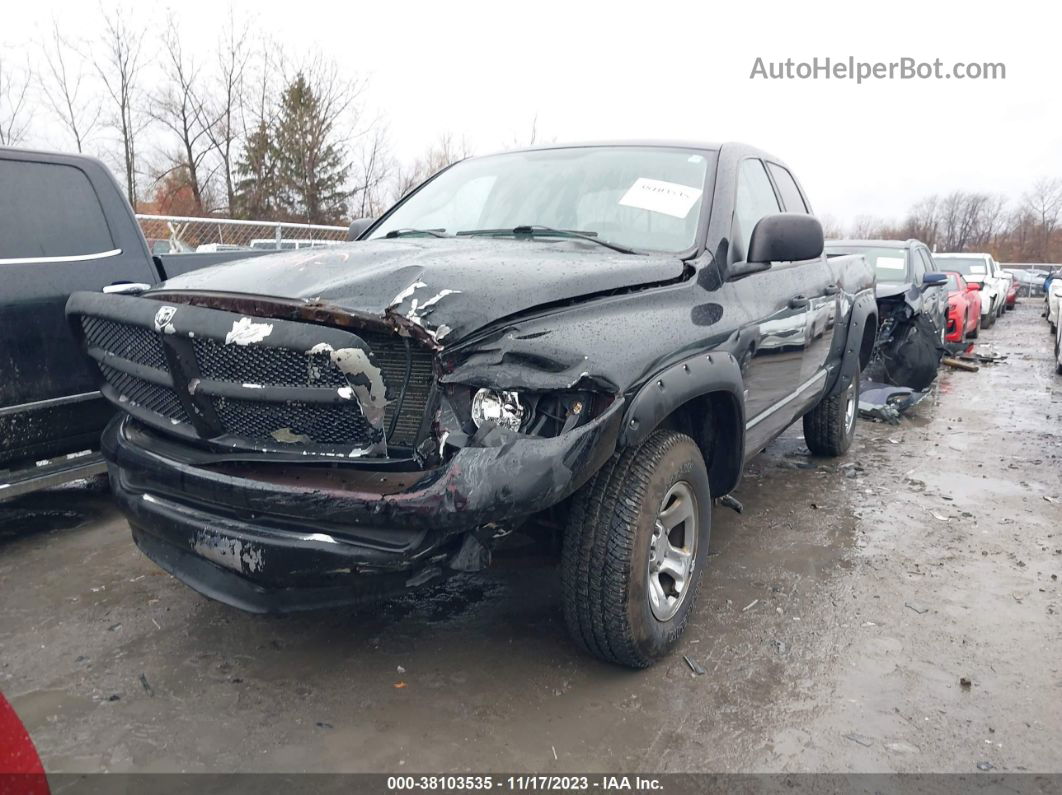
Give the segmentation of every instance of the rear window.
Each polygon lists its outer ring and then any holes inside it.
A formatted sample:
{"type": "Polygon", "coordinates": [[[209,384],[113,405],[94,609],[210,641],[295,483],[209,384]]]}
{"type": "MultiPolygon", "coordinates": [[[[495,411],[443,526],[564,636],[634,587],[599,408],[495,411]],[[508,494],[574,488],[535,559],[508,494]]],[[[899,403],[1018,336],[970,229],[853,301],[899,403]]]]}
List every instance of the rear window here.
{"type": "Polygon", "coordinates": [[[115,249],[101,205],[87,176],[78,168],[62,164],[40,163],[0,159],[0,259],[35,259],[57,257],[78,257],[108,252],[115,249]]]}
{"type": "Polygon", "coordinates": [[[940,265],[950,270],[955,271],[965,276],[970,275],[983,277],[987,272],[987,266],[984,258],[966,258],[940,257],[939,260],[940,265]]]}
{"type": "Polygon", "coordinates": [[[875,269],[876,278],[878,282],[905,282],[909,280],[908,273],[906,251],[901,248],[867,247],[849,246],[838,247],[832,246],[827,248],[830,254],[859,254],[864,256],[875,269]]]}

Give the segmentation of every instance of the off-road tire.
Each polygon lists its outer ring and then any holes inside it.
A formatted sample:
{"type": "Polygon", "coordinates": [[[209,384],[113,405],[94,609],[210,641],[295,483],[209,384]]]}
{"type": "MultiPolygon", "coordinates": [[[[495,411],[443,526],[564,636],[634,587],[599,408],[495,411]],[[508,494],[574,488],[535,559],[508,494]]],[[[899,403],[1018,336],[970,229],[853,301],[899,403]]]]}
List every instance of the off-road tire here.
{"type": "Polygon", "coordinates": [[[669,652],[680,639],[696,600],[698,586],[706,565],[711,521],[711,496],[706,466],[701,451],[689,436],[664,430],[654,432],[642,445],[617,452],[575,496],[571,506],[562,549],[562,583],[565,620],[574,641],[587,652],[607,662],[633,668],[645,668],[669,652]],[[661,502],[674,484],[684,480],[692,489],[697,508],[697,540],[688,587],[676,614],[666,621],[658,620],[650,607],[648,594],[650,545],[661,502]]]}
{"type": "Polygon", "coordinates": [[[852,442],[858,417],[858,408],[860,373],[857,371],[846,388],[834,395],[825,397],[803,417],[803,423],[805,442],[812,453],[819,456],[836,457],[846,453],[852,442]],[[854,403],[849,408],[849,400],[854,403]]]}

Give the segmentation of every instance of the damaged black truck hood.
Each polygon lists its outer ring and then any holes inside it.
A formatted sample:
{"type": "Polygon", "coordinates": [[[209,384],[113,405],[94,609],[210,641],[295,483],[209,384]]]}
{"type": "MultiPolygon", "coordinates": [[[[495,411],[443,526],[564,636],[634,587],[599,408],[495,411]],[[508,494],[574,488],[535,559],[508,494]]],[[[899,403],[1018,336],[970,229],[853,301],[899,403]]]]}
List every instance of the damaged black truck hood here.
{"type": "Polygon", "coordinates": [[[685,264],[676,256],[619,254],[593,243],[574,240],[529,240],[462,238],[422,238],[359,242],[321,249],[285,252],[199,270],[171,279],[159,289],[169,292],[176,290],[222,292],[326,302],[350,311],[379,316],[393,310],[424,327],[437,342],[450,344],[491,323],[543,305],[616,290],[672,281],[683,275],[685,264]]]}

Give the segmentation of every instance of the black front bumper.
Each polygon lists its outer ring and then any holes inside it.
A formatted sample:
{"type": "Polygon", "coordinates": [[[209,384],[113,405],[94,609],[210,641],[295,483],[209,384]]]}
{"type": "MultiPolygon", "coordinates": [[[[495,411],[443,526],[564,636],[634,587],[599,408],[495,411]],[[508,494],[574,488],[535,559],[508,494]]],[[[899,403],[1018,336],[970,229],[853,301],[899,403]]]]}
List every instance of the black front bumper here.
{"type": "Polygon", "coordinates": [[[382,592],[418,584],[446,571],[470,533],[490,524],[533,514],[560,502],[582,485],[614,452],[622,418],[623,400],[618,400],[599,417],[557,438],[545,439],[506,433],[492,433],[490,446],[458,449],[446,464],[432,470],[402,473],[297,463],[239,464],[202,454],[187,445],[150,432],[123,415],[109,425],[103,436],[103,451],[109,465],[113,491],[132,528],[138,547],[162,568],[209,597],[252,612],[278,612],[350,604],[382,592]]]}

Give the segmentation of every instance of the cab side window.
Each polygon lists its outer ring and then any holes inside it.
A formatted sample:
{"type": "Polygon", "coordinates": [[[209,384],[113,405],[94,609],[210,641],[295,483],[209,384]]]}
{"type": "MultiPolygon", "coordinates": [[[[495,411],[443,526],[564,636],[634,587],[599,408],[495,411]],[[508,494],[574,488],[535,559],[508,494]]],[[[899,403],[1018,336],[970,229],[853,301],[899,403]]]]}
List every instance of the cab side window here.
{"type": "Polygon", "coordinates": [[[57,257],[77,258],[108,252],[115,248],[102,207],[88,178],[80,169],[69,165],[0,159],[0,234],[0,259],[35,259],[57,257]]]}
{"type": "Polygon", "coordinates": [[[774,163],[768,163],[768,168],[780,195],[786,212],[792,213],[809,214],[809,209],[792,175],[786,168],[774,163]]]}
{"type": "Polygon", "coordinates": [[[734,254],[733,261],[744,261],[747,255],[752,234],[757,222],[765,216],[779,213],[780,209],[776,195],[763,164],[759,159],[750,159],[743,160],[739,168],[732,231],[734,254]]]}
{"type": "Polygon", "coordinates": [[[934,272],[938,270],[929,251],[925,248],[921,248],[919,251],[923,265],[923,271],[916,283],[920,284],[926,272],[934,272]]]}
{"type": "Polygon", "coordinates": [[[927,271],[925,251],[920,248],[916,248],[913,253],[912,260],[912,280],[916,286],[922,284],[924,276],[927,271]]]}

